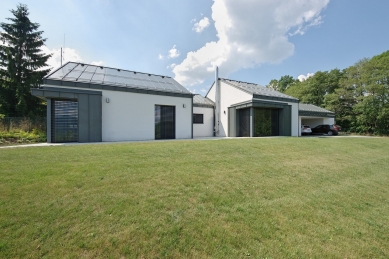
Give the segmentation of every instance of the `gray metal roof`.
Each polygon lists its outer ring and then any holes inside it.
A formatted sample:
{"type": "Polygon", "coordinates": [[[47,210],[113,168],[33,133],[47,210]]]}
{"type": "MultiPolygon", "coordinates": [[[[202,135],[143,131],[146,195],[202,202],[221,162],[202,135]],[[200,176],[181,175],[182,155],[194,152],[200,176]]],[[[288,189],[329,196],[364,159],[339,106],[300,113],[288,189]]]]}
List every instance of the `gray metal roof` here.
{"type": "Polygon", "coordinates": [[[69,62],[48,75],[43,80],[52,80],[76,82],[99,85],[107,85],[128,88],[162,92],[176,93],[193,95],[191,92],[181,85],[171,77],[125,70],[93,65],[71,62],[69,62]]]}
{"type": "Polygon", "coordinates": [[[198,94],[197,94],[193,96],[193,104],[203,105],[208,106],[215,106],[215,103],[213,101],[206,97],[204,97],[198,94]]]}
{"type": "Polygon", "coordinates": [[[299,106],[299,111],[305,111],[314,112],[331,113],[335,113],[333,112],[320,107],[316,106],[312,104],[308,104],[300,103],[299,106]]]}
{"type": "Polygon", "coordinates": [[[298,101],[298,99],[294,97],[287,95],[277,91],[257,84],[244,82],[221,78],[221,80],[229,84],[241,89],[254,95],[258,95],[270,97],[283,98],[298,101]]]}

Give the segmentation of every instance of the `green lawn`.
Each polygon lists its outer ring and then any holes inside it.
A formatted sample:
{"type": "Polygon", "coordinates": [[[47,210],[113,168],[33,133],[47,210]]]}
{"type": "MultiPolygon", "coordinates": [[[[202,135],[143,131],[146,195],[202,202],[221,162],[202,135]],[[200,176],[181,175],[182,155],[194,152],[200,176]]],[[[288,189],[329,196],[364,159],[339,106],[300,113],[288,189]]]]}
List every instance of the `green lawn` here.
{"type": "Polygon", "coordinates": [[[113,144],[0,149],[0,258],[237,258],[389,258],[389,138],[265,138],[113,144]]]}

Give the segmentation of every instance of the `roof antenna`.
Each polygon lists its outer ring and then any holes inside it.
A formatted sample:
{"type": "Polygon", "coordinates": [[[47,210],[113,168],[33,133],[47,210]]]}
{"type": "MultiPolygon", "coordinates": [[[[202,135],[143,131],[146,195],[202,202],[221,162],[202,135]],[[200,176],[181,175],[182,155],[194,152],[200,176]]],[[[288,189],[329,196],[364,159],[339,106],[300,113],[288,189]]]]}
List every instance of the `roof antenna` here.
{"type": "Polygon", "coordinates": [[[64,40],[63,49],[61,46],[61,68],[62,66],[62,61],[64,60],[64,56],[63,53],[64,55],[65,43],[65,33],[64,36],[64,40]]]}

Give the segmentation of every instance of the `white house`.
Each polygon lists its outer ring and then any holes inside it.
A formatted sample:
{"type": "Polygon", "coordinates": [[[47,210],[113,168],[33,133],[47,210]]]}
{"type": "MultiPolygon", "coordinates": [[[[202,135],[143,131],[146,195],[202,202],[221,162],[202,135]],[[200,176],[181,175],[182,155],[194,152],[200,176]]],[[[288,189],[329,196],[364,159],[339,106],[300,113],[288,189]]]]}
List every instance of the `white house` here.
{"type": "Polygon", "coordinates": [[[78,63],[70,62],[43,78],[43,86],[38,89],[31,89],[31,94],[47,100],[47,142],[90,142],[163,139],[185,139],[193,137],[192,117],[193,111],[193,94],[170,77],[149,74],[78,63]]]}
{"type": "Polygon", "coordinates": [[[31,94],[47,100],[47,142],[90,142],[168,139],[186,139],[196,137],[210,137],[214,136],[227,137],[288,136],[301,136],[301,124],[307,124],[312,127],[321,124],[334,124],[334,113],[310,104],[300,104],[298,99],[256,84],[220,78],[216,74],[215,81],[205,97],[193,94],[170,77],[72,62],[68,62],[44,78],[42,87],[31,89],[31,94]]]}
{"type": "Polygon", "coordinates": [[[216,136],[243,137],[272,136],[299,136],[299,124],[298,120],[299,110],[299,100],[295,98],[265,87],[256,84],[219,78],[215,81],[206,96],[206,97],[215,102],[215,122],[216,136]]]}

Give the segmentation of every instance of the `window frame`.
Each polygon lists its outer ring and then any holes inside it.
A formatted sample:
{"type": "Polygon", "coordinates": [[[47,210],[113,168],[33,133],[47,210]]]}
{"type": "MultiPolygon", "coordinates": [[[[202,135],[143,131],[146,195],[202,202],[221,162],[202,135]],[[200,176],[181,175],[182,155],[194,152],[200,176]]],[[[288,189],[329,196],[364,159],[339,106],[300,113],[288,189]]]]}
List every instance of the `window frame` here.
{"type": "Polygon", "coordinates": [[[204,124],[204,114],[198,113],[193,113],[193,124],[204,124]],[[199,117],[201,118],[200,122],[196,120],[195,121],[195,117],[199,117]]]}

